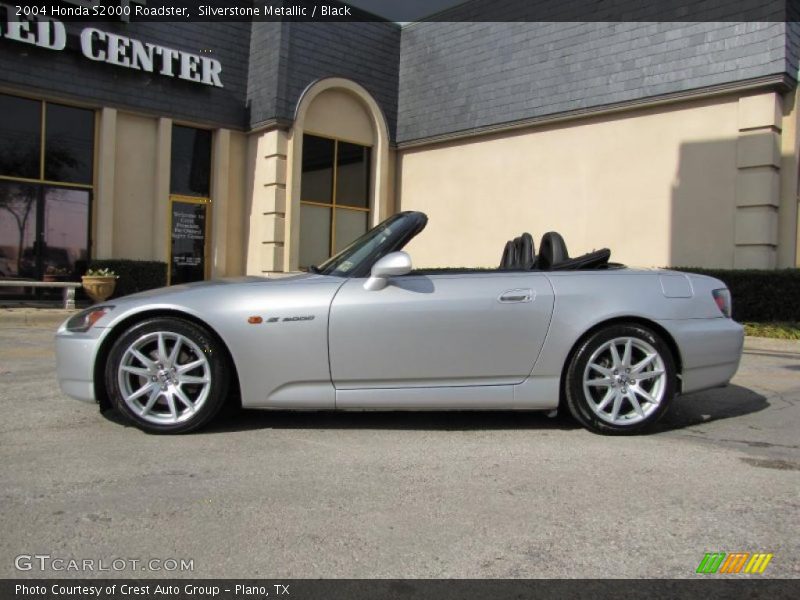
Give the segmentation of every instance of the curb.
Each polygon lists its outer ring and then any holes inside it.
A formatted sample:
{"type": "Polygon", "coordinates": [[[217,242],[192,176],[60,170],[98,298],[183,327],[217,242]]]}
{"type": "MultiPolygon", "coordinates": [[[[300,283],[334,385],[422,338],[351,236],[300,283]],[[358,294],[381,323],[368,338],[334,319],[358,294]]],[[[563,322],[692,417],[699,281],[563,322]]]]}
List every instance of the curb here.
{"type": "Polygon", "coordinates": [[[0,329],[6,329],[26,327],[51,329],[55,330],[64,321],[71,316],[78,312],[77,310],[53,309],[39,309],[21,308],[19,309],[0,309],[0,329]]]}
{"type": "Polygon", "coordinates": [[[789,340],[770,338],[745,336],[744,351],[768,351],[800,354],[800,340],[789,340]]]}

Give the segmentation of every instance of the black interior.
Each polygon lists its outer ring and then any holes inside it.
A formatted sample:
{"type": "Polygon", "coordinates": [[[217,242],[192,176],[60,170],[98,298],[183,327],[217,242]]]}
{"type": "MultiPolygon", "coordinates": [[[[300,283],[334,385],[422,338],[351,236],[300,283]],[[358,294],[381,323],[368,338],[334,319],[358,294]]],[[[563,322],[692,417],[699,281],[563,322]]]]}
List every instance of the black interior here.
{"type": "MultiPolygon", "coordinates": [[[[610,250],[606,248],[573,258],[569,256],[563,237],[556,232],[547,232],[542,237],[538,256],[531,234],[526,232],[505,244],[500,264],[498,269],[448,268],[413,270],[412,275],[443,273],[470,273],[492,271],[528,271],[585,270],[619,268],[623,265],[609,263],[610,250]]],[[[428,220],[426,214],[416,211],[405,211],[396,214],[369,231],[339,253],[319,266],[310,266],[309,271],[313,273],[349,277],[365,277],[380,258],[401,249],[425,228],[428,220]]]]}
{"type": "Polygon", "coordinates": [[[536,263],[535,248],[532,236],[528,233],[523,233],[521,236],[507,242],[502,255],[500,267],[501,270],[529,270],[533,269],[536,263]]]}
{"type": "Polygon", "coordinates": [[[529,233],[524,233],[520,236],[507,242],[504,248],[500,264],[500,270],[518,271],[523,270],[540,270],[544,271],[567,270],[584,270],[609,268],[610,250],[605,248],[573,258],[570,257],[563,236],[553,231],[543,234],[540,244],[538,257],[535,253],[535,248],[532,237],[529,233]]]}
{"type": "Polygon", "coordinates": [[[563,238],[559,233],[550,231],[544,234],[541,240],[538,261],[539,269],[544,270],[549,270],[553,265],[562,263],[570,258],[563,238]]]}

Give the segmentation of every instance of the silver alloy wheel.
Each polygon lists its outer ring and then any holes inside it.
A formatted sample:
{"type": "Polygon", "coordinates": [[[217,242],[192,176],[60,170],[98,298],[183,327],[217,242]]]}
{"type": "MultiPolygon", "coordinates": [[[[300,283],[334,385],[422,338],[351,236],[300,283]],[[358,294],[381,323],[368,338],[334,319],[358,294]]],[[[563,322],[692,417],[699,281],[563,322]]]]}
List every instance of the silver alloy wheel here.
{"type": "Polygon", "coordinates": [[[190,339],[174,332],[160,331],[142,335],[126,349],[119,364],[117,375],[120,391],[127,406],[140,418],[153,424],[174,424],[181,423],[191,418],[207,400],[211,387],[211,369],[207,358],[198,345],[190,339]]]}
{"type": "Polygon", "coordinates": [[[664,360],[656,349],[649,343],[636,337],[619,337],[606,342],[596,349],[589,359],[583,374],[583,390],[589,406],[594,413],[605,422],[620,426],[632,425],[648,418],[658,407],[664,398],[667,386],[667,375],[664,360]]]}

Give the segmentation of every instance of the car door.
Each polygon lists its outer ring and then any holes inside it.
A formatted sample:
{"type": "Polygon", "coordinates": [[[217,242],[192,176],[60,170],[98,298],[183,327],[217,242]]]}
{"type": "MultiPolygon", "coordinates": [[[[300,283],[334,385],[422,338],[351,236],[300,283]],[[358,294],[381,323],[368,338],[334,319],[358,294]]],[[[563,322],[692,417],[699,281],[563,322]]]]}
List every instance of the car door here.
{"type": "Polygon", "coordinates": [[[468,274],[410,275],[391,278],[388,286],[378,291],[369,291],[364,288],[365,278],[350,279],[340,289],[331,305],[329,332],[331,376],[337,390],[388,388],[473,386],[500,386],[520,383],[528,376],[541,350],[553,310],[553,292],[549,280],[540,273],[485,272],[468,274]]]}

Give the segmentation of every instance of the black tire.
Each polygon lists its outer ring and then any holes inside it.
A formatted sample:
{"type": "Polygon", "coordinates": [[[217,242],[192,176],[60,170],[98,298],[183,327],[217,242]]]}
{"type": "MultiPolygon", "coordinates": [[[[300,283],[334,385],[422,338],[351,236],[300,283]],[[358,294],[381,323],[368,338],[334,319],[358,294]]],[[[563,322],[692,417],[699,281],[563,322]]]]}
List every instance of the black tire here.
{"type": "Polygon", "coordinates": [[[105,380],[110,400],[123,416],[137,427],[149,433],[164,434],[185,433],[202,427],[214,418],[225,403],[229,388],[229,378],[226,352],[216,337],[203,327],[180,318],[156,317],[137,323],[126,330],[112,346],[105,368],[105,380]],[[134,354],[134,349],[150,363],[150,367],[134,354]],[[125,369],[137,370],[137,374],[121,370],[125,360],[125,369]],[[145,391],[137,398],[133,398],[140,389],[145,391]],[[189,368],[196,363],[203,363],[194,368],[189,368]],[[158,345],[163,339],[163,347],[158,345]],[[174,361],[169,360],[175,354],[174,361]]]}
{"type": "Polygon", "coordinates": [[[637,324],[615,324],[603,328],[594,333],[580,343],[568,366],[565,378],[565,396],[567,407],[572,415],[581,425],[594,432],[607,435],[627,435],[641,433],[652,426],[667,410],[676,392],[676,373],[675,360],[669,347],[660,336],[648,328],[637,324]],[[639,364],[649,355],[644,348],[649,347],[657,353],[658,357],[645,366],[640,374],[626,373],[623,360],[615,370],[611,345],[615,347],[618,357],[625,358],[618,353],[626,347],[622,340],[639,340],[631,344],[631,354],[627,362],[628,366],[639,364]],[[608,369],[609,373],[597,373],[594,367],[588,368],[589,362],[597,351],[594,365],[608,369]],[[618,415],[612,421],[614,405],[620,397],[618,415]],[[585,379],[589,373],[597,375],[597,384],[593,376],[591,382],[584,386],[585,379]],[[642,392],[657,400],[660,395],[660,401],[656,403],[645,400],[642,392]],[[663,370],[663,378],[653,374],[663,370]],[[634,404],[639,405],[640,411],[636,411],[634,404]],[[606,386],[605,380],[614,382],[606,386]]]}

